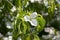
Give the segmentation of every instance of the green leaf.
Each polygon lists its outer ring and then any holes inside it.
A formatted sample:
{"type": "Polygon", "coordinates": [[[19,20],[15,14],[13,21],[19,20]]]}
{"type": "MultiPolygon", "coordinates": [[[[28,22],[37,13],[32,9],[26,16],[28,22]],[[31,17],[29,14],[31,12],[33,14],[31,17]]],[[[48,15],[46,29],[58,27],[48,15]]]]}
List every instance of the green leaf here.
{"type": "Polygon", "coordinates": [[[31,35],[29,34],[27,35],[25,35],[23,39],[24,40],[31,40],[31,35]]]}
{"type": "Polygon", "coordinates": [[[45,21],[43,17],[42,16],[38,16],[37,19],[38,22],[37,31],[40,31],[38,32],[42,31],[45,25],[45,21]]]}
{"type": "Polygon", "coordinates": [[[17,19],[16,21],[15,19],[13,30],[13,37],[17,37],[19,34],[21,30],[20,28],[21,20],[22,19],[17,19]]]}
{"type": "Polygon", "coordinates": [[[36,35],[34,35],[34,39],[32,40],[40,40],[40,38],[36,35]]]}
{"type": "Polygon", "coordinates": [[[21,4],[21,0],[13,0],[14,5],[18,6],[16,7],[23,6],[21,4]]]}
{"type": "Polygon", "coordinates": [[[22,23],[23,27],[23,33],[26,34],[27,28],[27,23],[23,21],[22,23]]]}

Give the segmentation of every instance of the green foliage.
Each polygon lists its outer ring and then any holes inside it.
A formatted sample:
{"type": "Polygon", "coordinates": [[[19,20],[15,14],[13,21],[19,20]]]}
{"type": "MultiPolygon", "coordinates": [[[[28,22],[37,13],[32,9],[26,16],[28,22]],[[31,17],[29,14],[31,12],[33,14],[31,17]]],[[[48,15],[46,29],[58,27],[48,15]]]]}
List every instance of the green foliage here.
{"type": "MultiPolygon", "coordinates": [[[[16,40],[20,36],[23,40],[33,40],[33,37],[31,39],[30,36],[32,34],[33,35],[33,34],[36,34],[37,32],[39,33],[41,31],[42,31],[45,25],[45,21],[44,18],[41,16],[40,17],[39,16],[36,18],[38,22],[38,26],[37,27],[33,27],[35,31],[34,31],[33,30],[31,31],[31,28],[32,27],[29,22],[25,22],[24,17],[25,15],[29,14],[30,15],[32,12],[29,11],[29,12],[26,12],[22,10],[23,9],[22,6],[25,6],[27,2],[27,0],[24,0],[24,2],[22,0],[18,0],[18,1],[16,0],[17,2],[15,2],[16,7],[17,6],[17,10],[19,11],[17,12],[16,20],[14,21],[14,28],[13,28],[13,40],[16,40]],[[18,3],[17,5],[16,3],[18,3]],[[29,35],[27,35],[28,33],[29,35]],[[26,35],[27,37],[25,37],[26,35]],[[24,3],[22,4],[22,3],[24,3]],[[30,33],[32,33],[30,34],[30,33]],[[24,38],[23,38],[24,37],[24,38]]],[[[41,40],[39,38],[37,35],[36,36],[34,35],[34,40],[41,40]]]]}
{"type": "Polygon", "coordinates": [[[37,31],[39,31],[43,30],[46,22],[45,21],[44,19],[41,15],[37,17],[38,22],[37,31]]]}
{"type": "MultiPolygon", "coordinates": [[[[31,28],[32,27],[29,22],[25,22],[24,17],[22,14],[18,15],[17,19],[15,20],[14,29],[13,29],[13,37],[18,37],[19,35],[23,35],[22,37],[25,36],[25,35],[30,34],[30,33],[32,34],[36,34],[38,32],[38,33],[43,30],[44,27],[45,25],[45,21],[44,18],[41,15],[38,15],[38,17],[36,18],[38,22],[38,26],[35,27],[33,27],[35,31],[32,30],[32,33],[31,33],[31,28]],[[22,15],[21,17],[20,15],[22,15]]],[[[38,38],[35,38],[39,40],[38,38]]],[[[23,40],[24,38],[22,38],[23,40]]],[[[23,14],[24,14],[24,11],[23,14]]],[[[22,12],[21,12],[22,13],[22,12]]],[[[30,13],[31,14],[31,13],[30,13]]],[[[28,38],[29,39],[29,38],[28,38]]],[[[27,39],[26,39],[27,40],[27,39]]],[[[35,39],[34,40],[35,40],[35,39]]]]}
{"type": "MultiPolygon", "coordinates": [[[[60,16],[60,15],[58,14],[59,12],[57,14],[55,14],[55,11],[59,11],[60,9],[59,9],[60,4],[57,3],[56,0],[48,0],[48,6],[45,6],[45,4],[43,2],[44,2],[44,0],[41,1],[43,3],[38,3],[38,1],[33,3],[31,3],[30,0],[12,0],[11,2],[10,0],[2,0],[2,2],[0,2],[0,10],[2,10],[2,12],[0,12],[0,25],[2,26],[0,27],[0,31],[5,36],[7,32],[13,30],[12,32],[14,33],[12,35],[13,36],[13,40],[17,40],[18,37],[21,37],[22,40],[40,40],[40,37],[38,35],[42,31],[43,31],[44,27],[47,26],[47,24],[49,24],[48,26],[52,26],[57,28],[58,27],[58,29],[60,29],[59,25],[60,26],[60,23],[59,22],[60,20],[57,20],[56,15],[58,16],[58,15],[60,16]],[[33,12],[37,12],[37,17],[35,18],[37,20],[37,23],[38,25],[36,26],[32,26],[31,23],[29,21],[25,21],[24,16],[26,16],[27,15],[30,16],[33,12]],[[13,29],[8,29],[8,28],[6,28],[6,22],[10,22],[13,23],[13,29]],[[14,6],[16,7],[16,10],[13,12],[11,11],[11,8],[14,6]],[[27,7],[25,7],[28,1],[30,3],[27,5],[27,7]],[[48,15],[42,15],[46,13],[48,13],[48,15]],[[1,7],[5,7],[3,9],[1,9],[1,7]],[[55,8],[58,8],[58,10],[55,10],[55,8]],[[52,20],[53,19],[55,21],[51,22],[52,20]],[[14,17],[14,20],[11,20],[14,17]],[[42,14],[42,11],[43,11],[43,14],[42,14]],[[49,7],[48,7],[49,6],[49,7]]],[[[32,20],[30,19],[30,20],[32,20]]]]}

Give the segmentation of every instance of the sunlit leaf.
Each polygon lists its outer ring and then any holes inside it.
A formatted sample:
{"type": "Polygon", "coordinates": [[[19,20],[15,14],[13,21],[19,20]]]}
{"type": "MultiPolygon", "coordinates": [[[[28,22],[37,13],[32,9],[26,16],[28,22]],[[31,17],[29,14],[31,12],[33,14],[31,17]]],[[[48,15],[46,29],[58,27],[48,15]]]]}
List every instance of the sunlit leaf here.
{"type": "Polygon", "coordinates": [[[42,16],[38,16],[40,17],[37,17],[38,22],[37,31],[42,31],[45,25],[45,21],[43,17],[42,16]]]}

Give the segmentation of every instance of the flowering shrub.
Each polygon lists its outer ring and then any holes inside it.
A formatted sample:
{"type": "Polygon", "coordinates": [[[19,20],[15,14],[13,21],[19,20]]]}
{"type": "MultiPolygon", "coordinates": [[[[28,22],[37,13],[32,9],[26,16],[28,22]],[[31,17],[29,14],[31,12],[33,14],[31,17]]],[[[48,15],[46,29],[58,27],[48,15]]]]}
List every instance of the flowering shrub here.
{"type": "Polygon", "coordinates": [[[60,13],[59,15],[60,11],[60,0],[0,0],[0,40],[59,40],[60,38],[59,34],[60,35],[59,31],[60,33],[59,29],[60,31],[60,21],[59,23],[60,19],[60,13]]]}

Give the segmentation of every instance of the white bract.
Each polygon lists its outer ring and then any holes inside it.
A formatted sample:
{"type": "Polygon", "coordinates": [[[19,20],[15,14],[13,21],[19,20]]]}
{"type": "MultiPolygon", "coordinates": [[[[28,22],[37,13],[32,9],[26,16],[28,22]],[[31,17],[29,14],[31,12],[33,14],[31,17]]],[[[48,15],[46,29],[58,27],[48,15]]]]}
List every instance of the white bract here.
{"type": "Polygon", "coordinates": [[[11,36],[12,34],[12,32],[7,32],[7,35],[11,36]]]}
{"type": "Polygon", "coordinates": [[[50,28],[45,28],[44,32],[45,31],[46,32],[50,32],[50,28]]]}
{"type": "Polygon", "coordinates": [[[3,37],[3,36],[0,32],[0,38],[3,37]]]}
{"type": "Polygon", "coordinates": [[[12,40],[12,36],[9,36],[8,39],[11,40],[12,40]]]}
{"type": "Polygon", "coordinates": [[[45,0],[44,1],[45,6],[48,6],[48,2],[49,1],[45,0]]]}
{"type": "Polygon", "coordinates": [[[31,4],[32,3],[36,2],[41,3],[42,0],[30,0],[31,4]]]}
{"type": "Polygon", "coordinates": [[[17,40],[22,40],[19,36],[17,40]]]}
{"type": "Polygon", "coordinates": [[[3,37],[3,40],[8,40],[8,37],[3,37]]]}
{"type": "Polygon", "coordinates": [[[24,17],[25,21],[29,21],[30,19],[31,18],[27,15],[25,16],[24,17]]]}
{"type": "Polygon", "coordinates": [[[34,0],[30,0],[31,3],[34,3],[34,0]]]}
{"type": "Polygon", "coordinates": [[[59,36],[55,36],[51,39],[54,40],[60,40],[60,37],[59,36]]]}
{"type": "Polygon", "coordinates": [[[56,34],[58,35],[56,35],[51,39],[54,40],[60,40],[60,31],[56,31],[58,32],[56,34]]]}
{"type": "Polygon", "coordinates": [[[33,26],[37,26],[37,20],[35,18],[37,17],[37,13],[35,12],[33,12],[30,16],[26,15],[25,17],[24,15],[24,19],[27,23],[27,21],[30,22],[31,25],[33,26]]]}
{"type": "Polygon", "coordinates": [[[36,18],[37,17],[37,13],[35,12],[34,12],[29,16],[32,18],[36,18]]]}
{"type": "Polygon", "coordinates": [[[56,8],[55,6],[55,10],[59,10],[56,8]]]}
{"type": "Polygon", "coordinates": [[[13,12],[17,11],[16,10],[16,7],[14,5],[11,10],[13,12]]]}
{"type": "Polygon", "coordinates": [[[12,29],[12,23],[10,22],[6,22],[6,26],[8,29],[12,29]]]}
{"type": "Polygon", "coordinates": [[[46,29],[45,27],[45,32],[48,32],[50,34],[54,34],[54,28],[50,27],[50,29],[48,26],[46,29]]]}
{"type": "Polygon", "coordinates": [[[54,30],[50,29],[50,34],[54,34],[54,30]]]}
{"type": "Polygon", "coordinates": [[[28,22],[30,22],[32,26],[37,26],[37,20],[36,19],[32,19],[28,22]]]}

